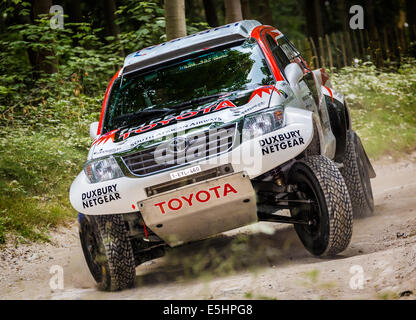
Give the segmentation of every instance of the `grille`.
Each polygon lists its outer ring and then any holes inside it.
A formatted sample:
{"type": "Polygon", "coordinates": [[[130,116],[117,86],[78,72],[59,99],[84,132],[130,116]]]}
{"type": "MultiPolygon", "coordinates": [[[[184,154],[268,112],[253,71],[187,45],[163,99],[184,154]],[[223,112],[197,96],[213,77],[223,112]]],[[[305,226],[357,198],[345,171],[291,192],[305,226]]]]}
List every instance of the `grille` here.
{"type": "Polygon", "coordinates": [[[194,161],[201,160],[226,152],[232,148],[236,129],[236,125],[233,124],[228,126],[217,129],[210,130],[186,136],[187,144],[185,150],[178,150],[178,146],[173,144],[172,140],[165,143],[123,156],[122,159],[133,174],[142,176],[147,175],[171,168],[186,164],[194,161]]]}
{"type": "Polygon", "coordinates": [[[167,182],[149,187],[145,189],[148,197],[161,193],[199,182],[219,177],[224,175],[229,174],[234,172],[232,166],[228,164],[206,170],[196,174],[191,175],[187,177],[180,178],[176,180],[167,182]]]}

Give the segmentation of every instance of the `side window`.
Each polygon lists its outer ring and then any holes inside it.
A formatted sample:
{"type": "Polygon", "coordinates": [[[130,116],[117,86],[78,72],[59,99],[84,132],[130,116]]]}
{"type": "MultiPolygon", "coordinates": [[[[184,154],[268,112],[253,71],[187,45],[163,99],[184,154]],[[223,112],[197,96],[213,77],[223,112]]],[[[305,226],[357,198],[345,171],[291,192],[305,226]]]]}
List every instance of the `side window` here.
{"type": "Polygon", "coordinates": [[[304,77],[303,79],[305,82],[310,91],[311,92],[316,104],[319,105],[319,99],[318,94],[312,72],[308,72],[304,77]]]}
{"type": "Polygon", "coordinates": [[[271,35],[267,34],[266,35],[266,40],[277,63],[281,71],[284,72],[284,68],[289,64],[290,64],[290,61],[283,50],[278,46],[276,42],[271,35]]]}
{"type": "Polygon", "coordinates": [[[282,36],[276,38],[277,43],[279,47],[281,47],[282,50],[290,61],[291,63],[295,62],[301,65],[305,69],[309,70],[309,68],[306,64],[300,53],[295,47],[288,39],[286,36],[282,35],[282,36]]]}
{"type": "MultiPolygon", "coordinates": [[[[284,53],[286,57],[291,63],[295,62],[303,66],[303,68],[309,70],[309,68],[305,65],[304,61],[299,52],[294,46],[287,38],[286,36],[281,36],[276,38],[277,44],[281,49],[284,53]]],[[[312,72],[309,71],[305,73],[303,80],[311,92],[316,104],[319,105],[319,100],[314,79],[312,72]]]]}
{"type": "Polygon", "coordinates": [[[296,49],[288,40],[285,36],[283,36],[281,37],[276,39],[277,42],[279,46],[282,50],[286,56],[291,62],[295,62],[298,57],[299,59],[300,55],[300,54],[296,49]]]}

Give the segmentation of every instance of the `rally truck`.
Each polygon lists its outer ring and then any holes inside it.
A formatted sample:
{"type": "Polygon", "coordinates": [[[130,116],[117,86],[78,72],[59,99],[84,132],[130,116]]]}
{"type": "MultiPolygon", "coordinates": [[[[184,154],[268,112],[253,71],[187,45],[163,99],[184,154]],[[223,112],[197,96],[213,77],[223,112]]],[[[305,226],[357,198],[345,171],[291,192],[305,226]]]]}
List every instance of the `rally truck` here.
{"type": "Polygon", "coordinates": [[[91,123],[90,134],[93,140],[86,163],[70,187],[70,202],[78,213],[80,241],[89,268],[99,287],[105,290],[120,290],[135,285],[135,267],[146,261],[161,257],[168,248],[208,238],[226,231],[262,221],[292,224],[304,247],[314,256],[334,256],[346,249],[352,236],[353,216],[370,215],[374,208],[370,179],[376,176],[358,135],[352,130],[350,114],[344,96],[332,88],[329,77],[323,69],[312,70],[294,45],[277,29],[252,20],[245,20],[204,31],[140,50],[127,56],[122,67],[111,80],[106,90],[99,122],[91,123]]]}

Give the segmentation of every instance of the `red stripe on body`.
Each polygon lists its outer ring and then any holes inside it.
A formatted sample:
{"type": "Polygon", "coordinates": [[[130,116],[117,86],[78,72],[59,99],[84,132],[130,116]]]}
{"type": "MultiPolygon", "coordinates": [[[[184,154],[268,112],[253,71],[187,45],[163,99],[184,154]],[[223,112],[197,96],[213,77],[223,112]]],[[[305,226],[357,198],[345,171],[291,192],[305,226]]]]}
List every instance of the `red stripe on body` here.
{"type": "Polygon", "coordinates": [[[328,91],[330,94],[332,102],[334,101],[333,96],[332,90],[328,87],[324,86],[328,91]]]}
{"type": "Polygon", "coordinates": [[[104,120],[104,116],[108,99],[108,96],[113,84],[113,83],[118,76],[121,70],[119,70],[112,78],[109,83],[106,89],[106,90],[102,106],[102,108],[99,123],[97,133],[99,135],[101,134],[103,121],[104,120]]]}
{"type": "Polygon", "coordinates": [[[148,232],[145,224],[143,221],[143,226],[145,234],[145,237],[148,238],[148,232]]]}
{"type": "Polygon", "coordinates": [[[275,30],[275,28],[270,26],[265,26],[261,25],[254,28],[251,33],[251,37],[257,40],[257,41],[265,56],[267,61],[269,64],[276,79],[276,81],[281,81],[285,80],[276,62],[275,61],[273,56],[269,49],[267,44],[263,42],[263,40],[261,36],[262,31],[270,31],[275,30]]]}

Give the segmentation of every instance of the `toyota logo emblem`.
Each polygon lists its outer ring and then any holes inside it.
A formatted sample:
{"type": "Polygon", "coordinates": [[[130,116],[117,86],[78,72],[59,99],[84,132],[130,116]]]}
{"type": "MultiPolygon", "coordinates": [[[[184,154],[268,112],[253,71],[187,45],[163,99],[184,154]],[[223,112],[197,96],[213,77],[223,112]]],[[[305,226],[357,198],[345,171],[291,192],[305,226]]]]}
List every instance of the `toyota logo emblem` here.
{"type": "Polygon", "coordinates": [[[189,142],[187,138],[183,137],[177,137],[173,139],[168,145],[169,150],[174,153],[184,152],[188,147],[189,146],[189,142]]]}

